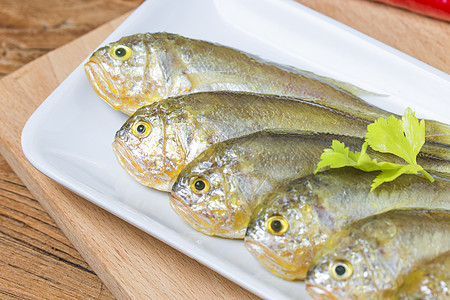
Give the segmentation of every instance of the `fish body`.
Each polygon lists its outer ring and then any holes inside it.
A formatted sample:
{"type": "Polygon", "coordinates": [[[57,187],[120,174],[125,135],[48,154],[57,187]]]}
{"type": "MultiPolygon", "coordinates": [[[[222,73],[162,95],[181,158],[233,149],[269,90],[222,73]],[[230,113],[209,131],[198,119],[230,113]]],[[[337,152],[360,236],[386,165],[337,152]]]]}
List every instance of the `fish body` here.
{"type": "Polygon", "coordinates": [[[436,258],[426,262],[419,266],[413,271],[409,273],[400,287],[392,298],[398,300],[443,300],[450,299],[450,252],[442,254],[436,258]]]}
{"type": "Polygon", "coordinates": [[[258,261],[262,265],[274,274],[287,280],[304,279],[309,265],[314,255],[333,234],[348,224],[369,216],[396,208],[417,207],[433,209],[437,208],[450,209],[450,178],[438,179],[433,183],[416,175],[403,175],[391,182],[384,183],[370,193],[370,186],[379,172],[365,172],[352,168],[332,169],[312,175],[301,177],[284,183],[277,189],[265,195],[253,212],[248,227],[245,238],[245,246],[258,261]],[[284,219],[288,227],[287,231],[281,235],[270,231],[270,220],[274,216],[284,219]]]}
{"type": "Polygon", "coordinates": [[[316,299],[387,299],[392,296],[402,283],[408,274],[422,264],[443,254],[450,250],[450,210],[430,210],[410,209],[408,210],[394,210],[360,220],[346,226],[332,236],[318,252],[312,261],[308,270],[306,281],[307,291],[316,299]]]}
{"type": "MultiPolygon", "coordinates": [[[[85,65],[86,74],[92,86],[99,96],[115,108],[131,115],[140,107],[164,99],[189,93],[213,91],[238,91],[294,97],[321,104],[368,120],[372,122],[379,117],[389,117],[391,113],[371,105],[341,87],[345,84],[316,75],[312,73],[268,62],[256,57],[231,48],[204,41],[191,39],[168,33],[147,33],[128,36],[99,49],[93,53],[89,61],[85,65]]],[[[433,121],[427,123],[427,139],[450,145],[450,125],[433,121]]]]}
{"type": "MultiPolygon", "coordinates": [[[[243,238],[252,212],[258,204],[261,196],[276,189],[282,182],[289,179],[312,174],[316,168],[324,148],[329,147],[334,139],[344,142],[351,151],[360,150],[364,141],[359,138],[331,134],[278,130],[267,130],[223,141],[213,145],[203,152],[183,168],[172,188],[170,202],[175,211],[188,223],[197,230],[205,234],[229,238],[243,238]],[[200,191],[194,185],[195,180],[206,187],[200,191]]],[[[381,161],[386,161],[402,163],[401,158],[369,150],[369,155],[381,161]]],[[[370,184],[364,186],[361,190],[365,187],[365,195],[370,189],[370,184]]]]}
{"type": "MultiPolygon", "coordinates": [[[[170,191],[176,177],[183,167],[211,145],[232,138],[267,129],[279,128],[333,133],[364,138],[369,121],[315,103],[286,97],[235,92],[204,92],[171,98],[141,108],[129,118],[116,134],[113,148],[119,161],[129,174],[141,183],[160,190],[170,191]],[[148,130],[137,132],[139,128],[148,130]]],[[[442,157],[441,162],[434,165],[440,169],[435,171],[449,172],[450,146],[437,143],[425,143],[426,151],[437,157],[442,157]]]]}

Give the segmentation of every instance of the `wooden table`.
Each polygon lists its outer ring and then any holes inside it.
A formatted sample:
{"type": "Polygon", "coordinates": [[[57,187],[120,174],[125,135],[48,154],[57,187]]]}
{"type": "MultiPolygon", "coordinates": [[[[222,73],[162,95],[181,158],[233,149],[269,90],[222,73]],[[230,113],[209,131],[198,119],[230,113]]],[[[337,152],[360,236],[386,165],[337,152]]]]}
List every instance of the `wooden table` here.
{"type": "MultiPolygon", "coordinates": [[[[21,127],[30,113],[57,85],[121,20],[114,21],[70,44],[37,60],[16,72],[11,73],[30,61],[74,39],[100,25],[136,7],[142,0],[86,0],[82,1],[38,0],[0,0],[0,76],[11,74],[0,82],[0,145],[0,210],[0,298],[56,298],[73,299],[98,298],[102,299],[123,298],[257,298],[250,293],[177,251],[66,190],[33,169],[22,157],[19,144],[21,127]],[[58,63],[48,75],[48,63],[58,63]],[[34,84],[35,89],[26,88],[34,84]]],[[[446,72],[450,73],[450,23],[432,19],[400,9],[364,0],[297,0],[302,3],[446,72]]]]}

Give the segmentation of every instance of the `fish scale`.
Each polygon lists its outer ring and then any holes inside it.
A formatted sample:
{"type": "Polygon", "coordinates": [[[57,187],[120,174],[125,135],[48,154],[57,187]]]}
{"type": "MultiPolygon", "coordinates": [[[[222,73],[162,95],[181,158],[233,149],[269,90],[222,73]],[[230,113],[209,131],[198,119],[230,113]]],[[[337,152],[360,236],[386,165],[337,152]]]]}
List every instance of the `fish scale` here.
{"type": "Polygon", "coordinates": [[[406,277],[402,284],[391,299],[418,299],[416,300],[429,299],[444,300],[450,298],[450,251],[449,251],[419,266],[410,273],[406,277]]]}

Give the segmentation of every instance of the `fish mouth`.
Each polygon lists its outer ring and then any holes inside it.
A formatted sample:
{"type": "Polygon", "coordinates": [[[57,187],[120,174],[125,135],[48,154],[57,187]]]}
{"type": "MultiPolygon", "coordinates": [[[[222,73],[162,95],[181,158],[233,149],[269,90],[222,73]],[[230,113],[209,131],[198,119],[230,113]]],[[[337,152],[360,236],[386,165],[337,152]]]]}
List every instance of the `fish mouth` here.
{"type": "Polygon", "coordinates": [[[127,146],[120,139],[116,137],[112,145],[113,150],[118,160],[121,165],[127,172],[130,176],[143,185],[151,187],[155,189],[167,192],[171,191],[172,182],[164,175],[159,176],[151,172],[151,169],[146,165],[142,166],[127,146]]]}
{"type": "Polygon", "coordinates": [[[330,300],[328,299],[335,300],[339,299],[328,291],[318,286],[309,284],[307,282],[306,287],[306,289],[309,294],[315,299],[324,300],[330,300]]]}
{"type": "Polygon", "coordinates": [[[300,266],[288,262],[285,258],[281,257],[271,250],[265,246],[255,242],[246,238],[244,244],[245,248],[255,257],[258,262],[272,273],[281,278],[292,281],[295,280],[303,280],[306,276],[307,268],[308,267],[304,265],[300,266]]]}
{"type": "Polygon", "coordinates": [[[171,206],[175,211],[179,215],[183,218],[186,223],[187,223],[196,230],[206,235],[230,239],[243,239],[244,233],[240,231],[231,229],[227,226],[226,221],[222,221],[214,219],[214,216],[207,213],[198,213],[190,207],[183,201],[172,192],[169,202],[171,206]]]}
{"type": "Polygon", "coordinates": [[[183,201],[172,193],[169,199],[169,203],[172,208],[177,214],[183,218],[183,220],[196,230],[204,234],[213,236],[216,233],[213,229],[214,224],[206,219],[202,218],[196,213],[183,201]]]}
{"type": "Polygon", "coordinates": [[[102,66],[102,64],[96,57],[91,57],[90,61],[84,65],[85,72],[91,85],[98,95],[115,109],[117,110],[121,109],[123,105],[123,101],[119,94],[118,90],[114,83],[106,71],[102,66]]]}
{"type": "Polygon", "coordinates": [[[147,185],[145,181],[144,170],[136,160],[133,155],[122,141],[116,138],[114,141],[112,146],[115,154],[122,167],[135,179],[142,184],[147,185]]]}

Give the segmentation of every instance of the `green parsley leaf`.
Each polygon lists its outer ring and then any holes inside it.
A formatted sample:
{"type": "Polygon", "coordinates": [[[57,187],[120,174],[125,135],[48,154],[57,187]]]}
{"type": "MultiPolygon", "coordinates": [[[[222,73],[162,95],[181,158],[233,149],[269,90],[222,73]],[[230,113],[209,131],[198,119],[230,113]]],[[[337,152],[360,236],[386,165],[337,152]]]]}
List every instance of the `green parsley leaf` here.
{"type": "Polygon", "coordinates": [[[361,152],[353,152],[341,142],[333,140],[331,149],[325,149],[321,156],[321,161],[319,162],[315,173],[325,167],[338,168],[350,166],[367,172],[374,171],[382,171],[375,179],[371,187],[371,192],[382,183],[392,181],[403,174],[414,174],[421,173],[432,182],[435,180],[416,162],[416,157],[425,142],[425,124],[424,120],[419,122],[410,108],[406,108],[405,115],[400,121],[393,116],[386,119],[380,118],[368,126],[368,131],[366,135],[366,141],[362,146],[361,152]],[[409,165],[404,165],[386,162],[378,162],[366,153],[368,145],[373,149],[380,152],[394,154],[404,159],[409,165]]]}
{"type": "Polygon", "coordinates": [[[416,157],[425,142],[425,123],[423,119],[420,124],[414,113],[410,108],[406,108],[405,115],[400,121],[391,115],[388,119],[380,118],[367,127],[368,131],[366,135],[366,140],[371,148],[377,151],[385,153],[392,153],[402,158],[410,164],[416,164],[416,157]]]}

